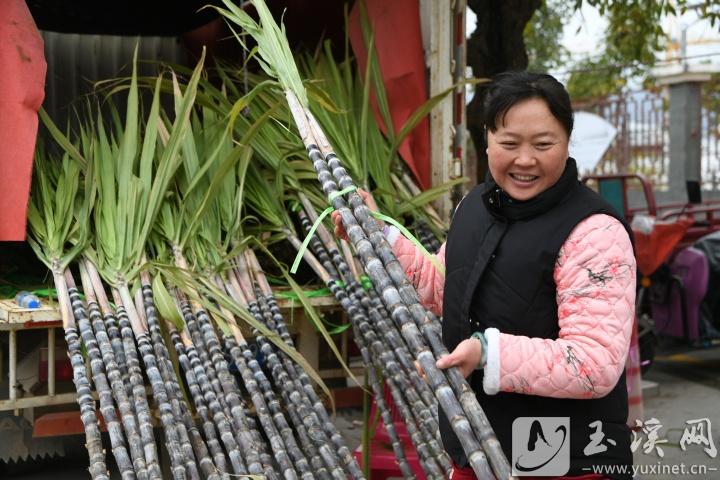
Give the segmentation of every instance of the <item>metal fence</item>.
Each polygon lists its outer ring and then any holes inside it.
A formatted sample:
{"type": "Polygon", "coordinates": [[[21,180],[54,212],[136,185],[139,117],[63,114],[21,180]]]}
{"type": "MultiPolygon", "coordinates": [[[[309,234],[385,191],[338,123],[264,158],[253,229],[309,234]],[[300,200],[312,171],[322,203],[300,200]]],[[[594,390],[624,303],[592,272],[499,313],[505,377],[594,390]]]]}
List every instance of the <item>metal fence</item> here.
{"type": "MultiPolygon", "coordinates": [[[[651,180],[656,189],[662,190],[668,188],[669,156],[669,129],[668,102],[666,90],[629,92],[585,102],[573,104],[575,111],[586,111],[600,116],[617,128],[617,136],[593,173],[598,174],[627,173],[639,173],[651,180]]],[[[720,112],[702,108],[701,139],[702,184],[704,190],[716,190],[720,184],[720,112]]]]}

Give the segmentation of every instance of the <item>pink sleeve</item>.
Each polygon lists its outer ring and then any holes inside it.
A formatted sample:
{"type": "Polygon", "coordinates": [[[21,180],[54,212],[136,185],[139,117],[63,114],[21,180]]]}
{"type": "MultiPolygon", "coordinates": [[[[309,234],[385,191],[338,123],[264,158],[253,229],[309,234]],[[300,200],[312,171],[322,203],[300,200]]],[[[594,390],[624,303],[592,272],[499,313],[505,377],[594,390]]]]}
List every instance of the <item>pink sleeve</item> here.
{"type": "MultiPolygon", "coordinates": [[[[413,243],[401,235],[395,227],[389,227],[387,237],[388,241],[391,245],[394,253],[405,271],[406,275],[416,289],[425,308],[437,315],[442,316],[442,306],[444,282],[444,275],[436,269],[432,262],[418,250],[413,243]]],[[[434,256],[440,264],[445,265],[445,243],[434,256]]]]}
{"type": "Polygon", "coordinates": [[[554,340],[502,334],[495,329],[487,329],[488,353],[483,389],[490,395],[498,391],[515,392],[559,398],[596,398],[605,396],[614,388],[624,368],[633,326],[636,288],[636,264],[629,236],[620,222],[608,215],[593,215],[577,225],[563,245],[559,253],[554,273],[557,292],[559,327],[559,338],[554,340]]]}

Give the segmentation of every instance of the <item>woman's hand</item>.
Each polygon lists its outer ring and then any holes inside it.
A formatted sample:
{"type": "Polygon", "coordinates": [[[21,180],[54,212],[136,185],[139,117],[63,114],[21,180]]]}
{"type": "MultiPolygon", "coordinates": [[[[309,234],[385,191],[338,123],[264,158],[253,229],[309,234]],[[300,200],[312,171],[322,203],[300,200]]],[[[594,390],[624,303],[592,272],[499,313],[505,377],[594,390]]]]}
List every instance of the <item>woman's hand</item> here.
{"type": "MultiPolygon", "coordinates": [[[[335,226],[334,232],[337,237],[347,241],[348,240],[347,233],[342,223],[342,219],[340,213],[337,211],[332,211],[331,216],[332,220],[335,226]]],[[[378,211],[378,208],[372,196],[367,192],[362,189],[358,189],[357,192],[362,198],[367,207],[372,211],[378,211]]]]}
{"type": "MultiPolygon", "coordinates": [[[[452,367],[458,367],[464,378],[466,378],[477,368],[481,361],[482,357],[482,344],[480,340],[475,338],[470,338],[459,343],[453,352],[437,360],[436,366],[441,369],[446,369],[452,367]]],[[[425,378],[424,373],[418,362],[414,362],[421,377],[425,378]]]]}

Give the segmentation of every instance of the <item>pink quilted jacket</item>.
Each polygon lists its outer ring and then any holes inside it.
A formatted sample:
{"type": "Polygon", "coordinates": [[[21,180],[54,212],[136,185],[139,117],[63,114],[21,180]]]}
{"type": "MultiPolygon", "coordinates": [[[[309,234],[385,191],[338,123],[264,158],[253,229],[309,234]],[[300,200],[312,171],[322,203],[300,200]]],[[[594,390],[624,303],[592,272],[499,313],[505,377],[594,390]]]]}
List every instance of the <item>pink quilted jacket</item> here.
{"type": "MultiPolygon", "coordinates": [[[[555,340],[504,334],[491,327],[484,332],[488,341],[487,362],[484,371],[483,389],[488,395],[503,391],[561,398],[593,398],[605,396],[613,389],[623,371],[629,347],[634,318],[636,267],[631,242],[622,224],[610,216],[599,214],[589,217],[577,225],[561,247],[553,274],[557,289],[559,338],[555,340]]],[[[442,311],[444,277],[396,228],[389,227],[388,238],[398,259],[417,290],[425,306],[439,316],[442,311]]],[[[445,244],[435,256],[444,264],[445,244]]]]}

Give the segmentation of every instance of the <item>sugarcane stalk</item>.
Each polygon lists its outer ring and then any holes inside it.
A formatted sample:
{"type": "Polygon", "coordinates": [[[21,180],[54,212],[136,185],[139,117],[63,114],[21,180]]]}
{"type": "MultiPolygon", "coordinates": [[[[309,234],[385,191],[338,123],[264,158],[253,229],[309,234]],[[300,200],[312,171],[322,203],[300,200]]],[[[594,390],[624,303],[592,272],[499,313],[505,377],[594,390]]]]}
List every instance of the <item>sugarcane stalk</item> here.
{"type": "MultiPolygon", "coordinates": [[[[361,350],[364,348],[368,356],[366,364],[369,369],[379,366],[385,372],[395,402],[402,416],[424,469],[430,478],[443,478],[442,469],[434,458],[441,454],[441,450],[437,444],[433,450],[428,446],[428,439],[434,440],[432,433],[425,434],[424,430],[434,428],[429,424],[424,424],[420,421],[416,421],[413,414],[406,404],[404,396],[413,404],[414,410],[421,410],[423,418],[427,418],[430,413],[417,394],[407,381],[405,373],[401,371],[396,362],[392,353],[371,328],[358,303],[351,300],[338,282],[322,267],[317,259],[312,258],[311,254],[307,250],[303,253],[305,260],[309,262],[319,277],[325,280],[326,284],[348,315],[355,333],[355,340],[361,350]],[[397,384],[401,384],[401,388],[397,388],[397,384]]],[[[289,232],[285,232],[291,242],[297,249],[301,248],[300,241],[289,232]]],[[[326,253],[321,250],[320,254],[324,264],[330,262],[326,253]]]]}
{"type": "MultiPolygon", "coordinates": [[[[287,356],[279,352],[277,356],[281,359],[282,363],[278,366],[278,372],[283,371],[294,381],[300,391],[304,391],[305,395],[317,417],[323,430],[330,439],[343,463],[345,469],[355,478],[364,478],[364,474],[327,412],[324,405],[317,395],[307,374],[302,368],[298,368],[287,356]]],[[[270,330],[278,332],[283,337],[289,340],[290,336],[281,313],[274,298],[271,294],[267,297],[261,294],[256,294],[251,288],[246,294],[249,301],[249,306],[251,310],[255,309],[270,330]]],[[[242,276],[247,276],[251,271],[258,282],[263,293],[271,290],[269,285],[252,250],[247,249],[244,256],[240,256],[238,260],[238,270],[242,276]]],[[[248,285],[247,280],[244,285],[248,285]]]]}
{"type": "MultiPolygon", "coordinates": [[[[350,269],[351,273],[351,277],[357,280],[358,282],[361,277],[362,266],[361,266],[358,258],[353,254],[349,243],[345,239],[340,239],[341,251],[346,264],[350,269]]],[[[392,322],[392,319],[381,299],[374,288],[367,290],[363,289],[365,296],[368,297],[373,308],[380,314],[382,318],[388,319],[392,322]]],[[[434,400],[435,405],[438,403],[434,400]]]]}
{"type": "MultiPolygon", "coordinates": [[[[109,474],[105,460],[105,454],[102,443],[95,407],[95,403],[87,376],[87,370],[82,354],[79,337],[75,323],[68,291],[62,271],[58,268],[52,268],[53,275],[66,342],[68,346],[68,352],[73,372],[73,380],[78,395],[77,400],[80,410],[80,416],[85,432],[85,446],[88,452],[89,462],[88,470],[93,480],[109,480],[109,474]]],[[[126,450],[113,450],[120,472],[125,472],[122,476],[123,480],[129,480],[135,478],[134,471],[126,450]]]]}
{"type": "MultiPolygon", "coordinates": [[[[224,403],[225,398],[224,393],[217,379],[214,368],[210,362],[201,360],[197,347],[204,348],[205,344],[196,327],[196,320],[189,302],[178,291],[176,295],[185,323],[184,342],[177,342],[180,338],[176,332],[173,341],[177,349],[183,346],[207,402],[215,417],[218,411],[224,412],[227,418],[231,418],[235,428],[236,439],[246,456],[246,461],[250,474],[257,475],[275,476],[271,460],[263,459],[263,454],[256,448],[256,441],[248,424],[244,410],[239,402],[234,404],[224,403]]],[[[171,326],[171,332],[175,329],[171,326]]]]}
{"type": "MultiPolygon", "coordinates": [[[[360,289],[356,287],[356,292],[368,299],[368,303],[362,302],[367,311],[369,316],[376,324],[385,323],[393,333],[387,336],[394,350],[400,353],[399,357],[402,361],[404,367],[405,358],[412,359],[411,355],[402,337],[395,329],[391,318],[385,309],[381,299],[374,295],[374,289],[367,291],[360,285],[360,289]]],[[[432,413],[432,417],[437,418],[438,414],[437,410],[438,406],[437,400],[426,382],[420,378],[416,371],[410,371],[410,379],[420,392],[421,396],[432,413]]],[[[349,245],[345,240],[341,240],[342,255],[346,267],[350,269],[351,278],[359,278],[359,267],[349,245]]],[[[451,464],[448,454],[443,450],[437,459],[446,471],[451,464]]],[[[434,436],[437,443],[441,445],[440,433],[437,429],[434,436]]]]}
{"type": "MultiPolygon", "coordinates": [[[[431,410],[431,405],[423,401],[418,394],[418,390],[430,393],[426,383],[421,380],[415,369],[408,351],[396,332],[368,302],[364,305],[352,291],[352,283],[356,286],[355,292],[364,295],[364,290],[352,277],[352,273],[342,257],[333,246],[333,241],[328,249],[334,252],[335,263],[346,278],[347,292],[337,282],[327,268],[325,269],[333,285],[328,284],[331,290],[349,315],[355,331],[362,336],[356,336],[354,340],[360,344],[365,344],[367,335],[362,334],[369,329],[373,331],[374,340],[367,339],[372,345],[378,340],[383,343],[380,348],[392,356],[393,353],[405,371],[393,371],[388,366],[392,364],[378,356],[372,356],[373,361],[378,361],[383,372],[392,379],[399,377],[409,377],[412,383],[407,385],[403,379],[402,390],[394,388],[393,393],[397,403],[405,402],[404,396],[413,405],[412,409],[405,407],[405,423],[415,423],[414,417],[418,417],[419,433],[424,439],[421,444],[427,443],[431,453],[436,459],[443,470],[448,471],[452,468],[449,458],[439,445],[436,437],[439,427],[431,410]],[[376,315],[374,326],[369,325],[366,307],[376,315]]],[[[324,267],[333,265],[327,252],[318,238],[312,238],[310,243],[324,267]]],[[[300,248],[300,242],[294,235],[289,234],[290,241],[296,248],[300,248]]],[[[310,229],[309,219],[301,214],[301,222],[306,230],[310,229]]],[[[434,465],[430,463],[428,473],[432,475],[434,465]]],[[[330,240],[328,235],[318,237],[330,240]]],[[[325,273],[319,273],[316,266],[316,270],[322,278],[325,273]]],[[[413,438],[414,442],[419,440],[418,436],[413,438]]]]}
{"type": "MultiPolygon", "coordinates": [[[[78,262],[80,266],[86,270],[90,289],[95,295],[95,299],[98,303],[101,313],[104,327],[110,340],[116,363],[120,371],[122,380],[126,390],[128,398],[132,395],[125,352],[119,328],[114,314],[113,313],[99,277],[99,276],[89,274],[95,266],[89,258],[83,258],[78,262]]],[[[134,404],[131,402],[130,404],[134,412],[134,404]]]]}
{"type": "MultiPolygon", "coordinates": [[[[415,407],[415,411],[420,411],[426,426],[432,431],[436,431],[438,427],[437,423],[427,408],[430,405],[423,404],[415,384],[427,389],[417,373],[403,342],[398,337],[394,329],[388,326],[382,317],[377,317],[374,325],[378,330],[377,340],[383,343],[381,348],[399,361],[403,371],[402,376],[408,376],[411,380],[416,379],[417,383],[410,385],[410,390],[406,394],[415,407]]],[[[335,286],[339,293],[348,297],[343,305],[354,324],[360,325],[365,321],[365,330],[375,330],[369,323],[367,313],[355,292],[364,294],[362,287],[350,277],[350,272],[335,248],[336,260],[341,266],[339,270],[345,273],[347,292],[339,285],[335,286]],[[353,292],[352,284],[360,289],[353,292]]],[[[334,284],[339,280],[328,267],[332,268],[333,264],[323,246],[317,238],[312,238],[310,244],[334,284]]],[[[300,242],[294,235],[285,233],[296,248],[300,248],[300,242]]],[[[308,232],[310,227],[308,218],[301,214],[301,222],[308,232]]]]}
{"type": "MultiPolygon", "coordinates": [[[[412,357],[406,345],[392,323],[392,320],[388,323],[380,310],[358,281],[344,258],[337,249],[335,243],[323,225],[319,224],[317,229],[318,237],[311,239],[311,246],[327,271],[332,277],[345,281],[347,293],[353,301],[359,302],[361,310],[372,321],[371,326],[378,331],[383,342],[388,343],[388,348],[396,354],[398,360],[426,405],[431,408],[437,404],[426,382],[421,379],[415,368],[412,357]],[[329,267],[336,266],[340,276],[335,277],[329,267]]],[[[311,219],[317,220],[317,215],[313,207],[304,195],[299,195],[308,215],[300,212],[301,224],[308,233],[311,226],[311,219]]],[[[433,424],[429,426],[437,432],[438,426],[431,414],[429,420],[433,424]]],[[[293,238],[292,243],[298,244],[298,240],[293,238]]]]}
{"type": "MultiPolygon", "coordinates": [[[[228,401],[214,366],[211,362],[203,339],[196,325],[196,318],[188,301],[184,299],[179,299],[181,311],[186,324],[188,336],[190,337],[194,348],[193,350],[201,365],[204,373],[208,379],[208,383],[213,390],[218,401],[226,415],[233,420],[236,432],[240,432],[246,429],[253,437],[253,442],[257,442],[257,435],[254,435],[247,422],[246,415],[241,403],[237,402],[232,403],[228,401]]],[[[265,474],[273,469],[273,460],[262,451],[258,451],[265,474]]],[[[196,374],[200,373],[199,372],[196,364],[196,374]]]]}
{"type": "MultiPolygon", "coordinates": [[[[341,453],[330,447],[331,438],[326,433],[326,426],[321,421],[310,400],[307,396],[307,390],[297,382],[297,375],[293,376],[287,369],[288,363],[284,363],[264,336],[256,332],[255,340],[261,351],[272,375],[275,385],[282,390],[287,397],[286,402],[289,408],[296,409],[299,417],[307,429],[310,437],[317,447],[320,455],[327,466],[333,478],[338,480],[347,477],[343,470],[340,458],[341,453]]],[[[271,330],[273,325],[267,325],[269,318],[261,313],[242,254],[238,259],[238,278],[246,303],[244,307],[260,322],[265,323],[271,330]]],[[[247,359],[249,364],[252,360],[251,357],[247,359]]]]}
{"type": "MultiPolygon", "coordinates": [[[[150,417],[149,408],[147,401],[142,373],[140,369],[135,343],[134,336],[130,328],[128,319],[120,302],[115,297],[115,302],[118,307],[117,312],[118,323],[123,343],[123,348],[127,364],[130,389],[126,385],[126,394],[129,390],[129,398],[132,398],[132,404],[136,415],[145,419],[150,417]]],[[[93,286],[93,290],[100,303],[101,309],[110,308],[99,274],[93,263],[88,260],[85,265],[93,286]]],[[[104,318],[108,318],[111,314],[112,310],[103,311],[104,318]]]]}
{"type": "Polygon", "coordinates": [[[188,333],[195,348],[195,350],[202,364],[210,384],[216,395],[221,406],[228,416],[231,416],[231,408],[227,401],[221,384],[214,366],[207,351],[205,343],[196,325],[197,320],[193,312],[193,308],[188,301],[178,295],[180,309],[187,328],[188,333]]]}
{"type": "MultiPolygon", "coordinates": [[[[121,334],[125,337],[134,336],[137,342],[137,351],[133,360],[128,365],[136,399],[144,398],[144,384],[137,355],[139,353],[142,359],[158,408],[166,439],[166,445],[171,461],[172,474],[174,479],[199,478],[196,467],[186,469],[185,461],[194,463],[194,458],[188,459],[184,457],[176,427],[171,405],[170,405],[164,383],[157,367],[157,363],[147,336],[147,332],[136,311],[127,284],[122,283],[112,290],[113,296],[117,306],[116,310],[121,326],[121,334]]],[[[136,409],[141,410],[147,408],[149,414],[149,406],[136,401],[136,409]]]]}
{"type": "MultiPolygon", "coordinates": [[[[395,352],[401,364],[406,370],[414,387],[418,390],[433,420],[437,419],[437,401],[430,390],[427,383],[421,379],[414,367],[411,354],[401,335],[397,332],[391,319],[387,320],[389,316],[383,313],[385,309],[378,309],[377,304],[357,280],[358,272],[349,265],[354,265],[354,259],[349,249],[349,245],[345,242],[343,246],[343,255],[334,255],[333,259],[339,267],[339,271],[346,271],[351,280],[348,282],[350,286],[355,285],[354,293],[350,294],[351,300],[354,296],[361,298],[360,302],[367,315],[372,321],[372,326],[379,331],[382,338],[388,341],[391,350],[395,352]]],[[[428,441],[431,447],[436,454],[439,463],[444,470],[449,470],[452,466],[449,456],[440,446],[441,442],[437,423],[433,421],[433,426],[425,430],[429,433],[428,441]]]]}
{"type": "MultiPolygon", "coordinates": [[[[195,311],[204,313],[197,302],[190,302],[178,291],[178,298],[185,323],[211,384],[215,390],[222,406],[236,424],[236,429],[248,428],[243,406],[237,386],[227,367],[227,363],[223,357],[211,326],[210,330],[204,329],[199,325],[195,311]],[[213,336],[215,348],[211,357],[208,342],[213,343],[213,336]]],[[[295,478],[296,474],[280,436],[268,434],[271,445],[271,449],[283,473],[286,478],[295,478]]],[[[180,268],[188,270],[188,265],[180,247],[175,244],[172,249],[173,255],[176,265],[180,268]]],[[[274,474],[272,458],[262,449],[259,453],[265,470],[274,474]]],[[[259,416],[263,429],[272,427],[266,422],[266,418],[259,416]]],[[[260,444],[259,432],[250,429],[251,433],[255,438],[256,443],[260,444]]]]}
{"type": "MultiPolygon", "coordinates": [[[[224,335],[225,348],[234,360],[239,370],[242,363],[244,368],[250,367],[251,374],[266,376],[249,347],[232,315],[227,315],[229,325],[234,335],[224,335]]],[[[312,468],[316,476],[323,480],[329,480],[331,477],[324,463],[301,418],[294,407],[286,409],[303,449],[306,453],[312,468]]],[[[228,282],[224,286],[229,295],[240,305],[246,309],[248,303],[242,292],[236,276],[233,271],[228,276],[228,282]]],[[[280,393],[283,400],[288,407],[293,406],[286,392],[280,388],[280,393]]]]}
{"type": "Polygon", "coordinates": [[[293,433],[283,413],[280,403],[263,371],[259,368],[249,368],[239,346],[228,345],[230,353],[240,372],[246,388],[250,394],[257,413],[264,410],[269,411],[275,425],[287,447],[288,452],[302,479],[310,479],[314,478],[307,459],[293,437],[293,433]]]}
{"type": "MultiPolygon", "coordinates": [[[[116,363],[113,349],[106,331],[93,286],[83,261],[79,263],[81,278],[86,298],[87,310],[89,314],[89,322],[93,328],[82,336],[87,346],[91,342],[92,330],[99,350],[92,353],[88,350],[88,354],[91,359],[99,353],[102,357],[108,379],[121,416],[122,423],[131,446],[133,448],[132,442],[136,439],[140,440],[134,447],[141,447],[146,463],[149,478],[158,480],[162,478],[152,424],[149,417],[143,418],[136,418],[124,385],[121,373],[116,363]]],[[[73,281],[68,270],[66,274],[68,286],[73,285],[69,290],[74,309],[83,308],[83,305],[73,281]]]]}
{"type": "MultiPolygon", "coordinates": [[[[247,351],[250,351],[239,329],[235,323],[234,315],[220,305],[220,310],[225,321],[234,333],[234,337],[224,333],[222,337],[225,349],[233,359],[255,406],[256,411],[268,410],[287,448],[289,454],[302,478],[314,478],[309,462],[295,440],[292,430],[284,414],[279,400],[275,394],[271,384],[261,368],[250,370],[236,341],[241,342],[247,351]]],[[[225,288],[224,282],[216,275],[215,282],[220,289],[225,288]]]]}
{"type": "MultiPolygon", "coordinates": [[[[111,326],[116,330],[117,338],[120,342],[119,349],[122,353],[122,357],[125,364],[125,371],[122,378],[128,398],[132,398],[133,393],[130,381],[129,371],[127,359],[130,351],[135,349],[132,337],[128,338],[122,338],[122,331],[119,322],[116,318],[114,310],[110,303],[98,271],[94,264],[89,258],[85,258],[82,263],[89,278],[92,290],[99,305],[105,326],[109,333],[111,326]]],[[[117,351],[118,346],[116,341],[112,341],[113,349],[117,355],[117,351]]],[[[130,402],[133,412],[135,412],[135,402],[130,402]]]]}
{"type": "MultiPolygon", "coordinates": [[[[144,330],[141,336],[137,337],[138,348],[143,356],[143,360],[159,412],[167,447],[172,462],[173,457],[180,462],[177,467],[172,468],[180,474],[181,469],[186,476],[192,479],[199,479],[200,475],[195,462],[195,455],[189,441],[182,419],[177,416],[172,404],[173,389],[172,385],[168,385],[167,378],[163,373],[165,369],[165,363],[163,357],[158,357],[149,333],[143,289],[138,289],[135,293],[135,301],[133,305],[134,314],[137,315],[144,330]],[[184,470],[178,467],[184,466],[184,470]]],[[[154,304],[151,311],[154,315],[154,304]]]]}
{"type": "Polygon", "coordinates": [[[422,220],[416,220],[414,223],[414,228],[418,239],[423,246],[430,252],[438,252],[441,246],[437,238],[434,234],[422,220]]]}
{"type": "MultiPolygon", "coordinates": [[[[381,418],[390,439],[394,454],[398,462],[399,468],[405,479],[414,479],[415,476],[407,461],[404,449],[396,431],[394,423],[388,407],[385,402],[381,383],[377,376],[374,363],[366,346],[359,340],[359,346],[366,368],[366,372],[368,376],[368,382],[373,392],[375,403],[380,413],[381,418]]],[[[361,338],[360,334],[354,326],[355,335],[359,338],[361,338]]],[[[425,473],[430,471],[423,465],[425,473]]]]}
{"type": "MultiPolygon", "coordinates": [[[[456,393],[443,373],[435,364],[436,357],[426,344],[420,329],[428,333],[430,346],[438,352],[447,352],[440,339],[435,322],[421,323],[427,316],[423,313],[419,326],[407,307],[381,259],[376,253],[373,245],[342,197],[333,194],[339,191],[325,158],[316,144],[318,136],[322,133],[315,122],[310,130],[309,115],[301,106],[293,92],[287,90],[285,95],[325,194],[332,199],[333,206],[340,214],[347,233],[373,282],[376,289],[381,292],[384,301],[420,365],[463,448],[470,464],[479,478],[492,478],[493,474],[476,433],[490,453],[496,475],[501,478],[511,477],[509,465],[495,436],[470,387],[463,379],[459,386],[465,390],[456,393]],[[482,416],[484,421],[473,420],[472,427],[469,420],[473,415],[482,416]],[[464,399],[466,392],[473,396],[474,402],[464,399]],[[466,414],[463,406],[467,407],[471,414],[466,414]],[[430,330],[435,330],[435,337],[430,330]]],[[[377,233],[389,251],[389,246],[357,193],[350,194],[351,204],[368,226],[371,235],[377,233]]],[[[337,166],[336,159],[323,135],[319,143],[326,151],[328,160],[337,166]]],[[[413,298],[408,298],[409,305],[419,305],[416,292],[413,298]]],[[[452,380],[458,378],[449,372],[448,377],[452,380]]],[[[397,268],[402,269],[395,258],[397,268]]],[[[347,176],[342,170],[344,180],[347,176]]]]}
{"type": "MultiPolygon", "coordinates": [[[[100,401],[100,409],[103,415],[110,437],[114,452],[117,447],[123,460],[126,453],[126,445],[122,427],[118,420],[112,395],[112,391],[109,385],[98,346],[90,327],[85,308],[78,296],[73,284],[68,283],[71,277],[66,271],[65,280],[70,298],[74,316],[78,325],[80,333],[88,355],[92,376],[100,401]]],[[[140,479],[147,479],[146,463],[141,445],[140,438],[136,427],[135,431],[126,432],[134,475],[128,477],[136,477],[140,479]]],[[[124,463],[121,472],[124,476],[128,473],[128,463],[124,463]]]]}
{"type": "MultiPolygon", "coordinates": [[[[145,313],[143,320],[147,323],[159,370],[165,382],[165,386],[175,419],[181,422],[176,423],[178,434],[184,454],[189,457],[194,453],[200,467],[207,479],[212,480],[219,479],[218,472],[225,473],[224,454],[221,461],[216,454],[211,459],[208,449],[212,441],[209,437],[207,446],[200,434],[191,416],[187,406],[162,336],[156,310],[149,272],[145,270],[141,270],[141,290],[137,292],[140,297],[137,310],[140,314],[145,313]]],[[[234,473],[245,473],[244,467],[234,473]]],[[[240,463],[242,468],[242,459],[240,463]]]]}
{"type": "MultiPolygon", "coordinates": [[[[216,336],[206,312],[202,309],[196,309],[196,316],[199,328],[220,378],[223,389],[230,405],[240,404],[238,389],[232,376],[229,372],[227,363],[223,356],[216,336]]],[[[283,432],[278,430],[264,402],[260,403],[261,409],[254,401],[256,412],[263,428],[266,433],[276,459],[280,465],[286,479],[297,478],[297,473],[283,434],[292,433],[287,431],[283,432]]],[[[300,466],[309,473],[309,466],[304,456],[297,450],[300,466]]]]}
{"type": "Polygon", "coordinates": [[[186,381],[196,410],[203,423],[203,430],[216,465],[225,465],[225,459],[215,433],[216,426],[228,451],[233,470],[237,475],[245,472],[244,464],[231,430],[230,424],[212,389],[203,370],[200,376],[195,374],[195,369],[188,355],[188,350],[193,348],[188,337],[184,338],[171,326],[170,336],[175,346],[179,361],[185,374],[186,381]]]}
{"type": "MultiPolygon", "coordinates": [[[[289,410],[294,411],[300,421],[297,425],[301,425],[317,449],[317,453],[329,470],[329,474],[337,480],[346,478],[336,454],[329,446],[329,442],[310,405],[303,396],[304,390],[296,388],[271,344],[259,331],[254,330],[255,340],[261,351],[269,368],[276,386],[281,391],[289,410]]],[[[260,322],[266,322],[255,302],[251,300],[251,286],[247,277],[243,276],[237,286],[234,298],[238,299],[241,306],[248,311],[260,322]]],[[[257,379],[264,375],[257,360],[243,339],[242,357],[257,379]]]]}

